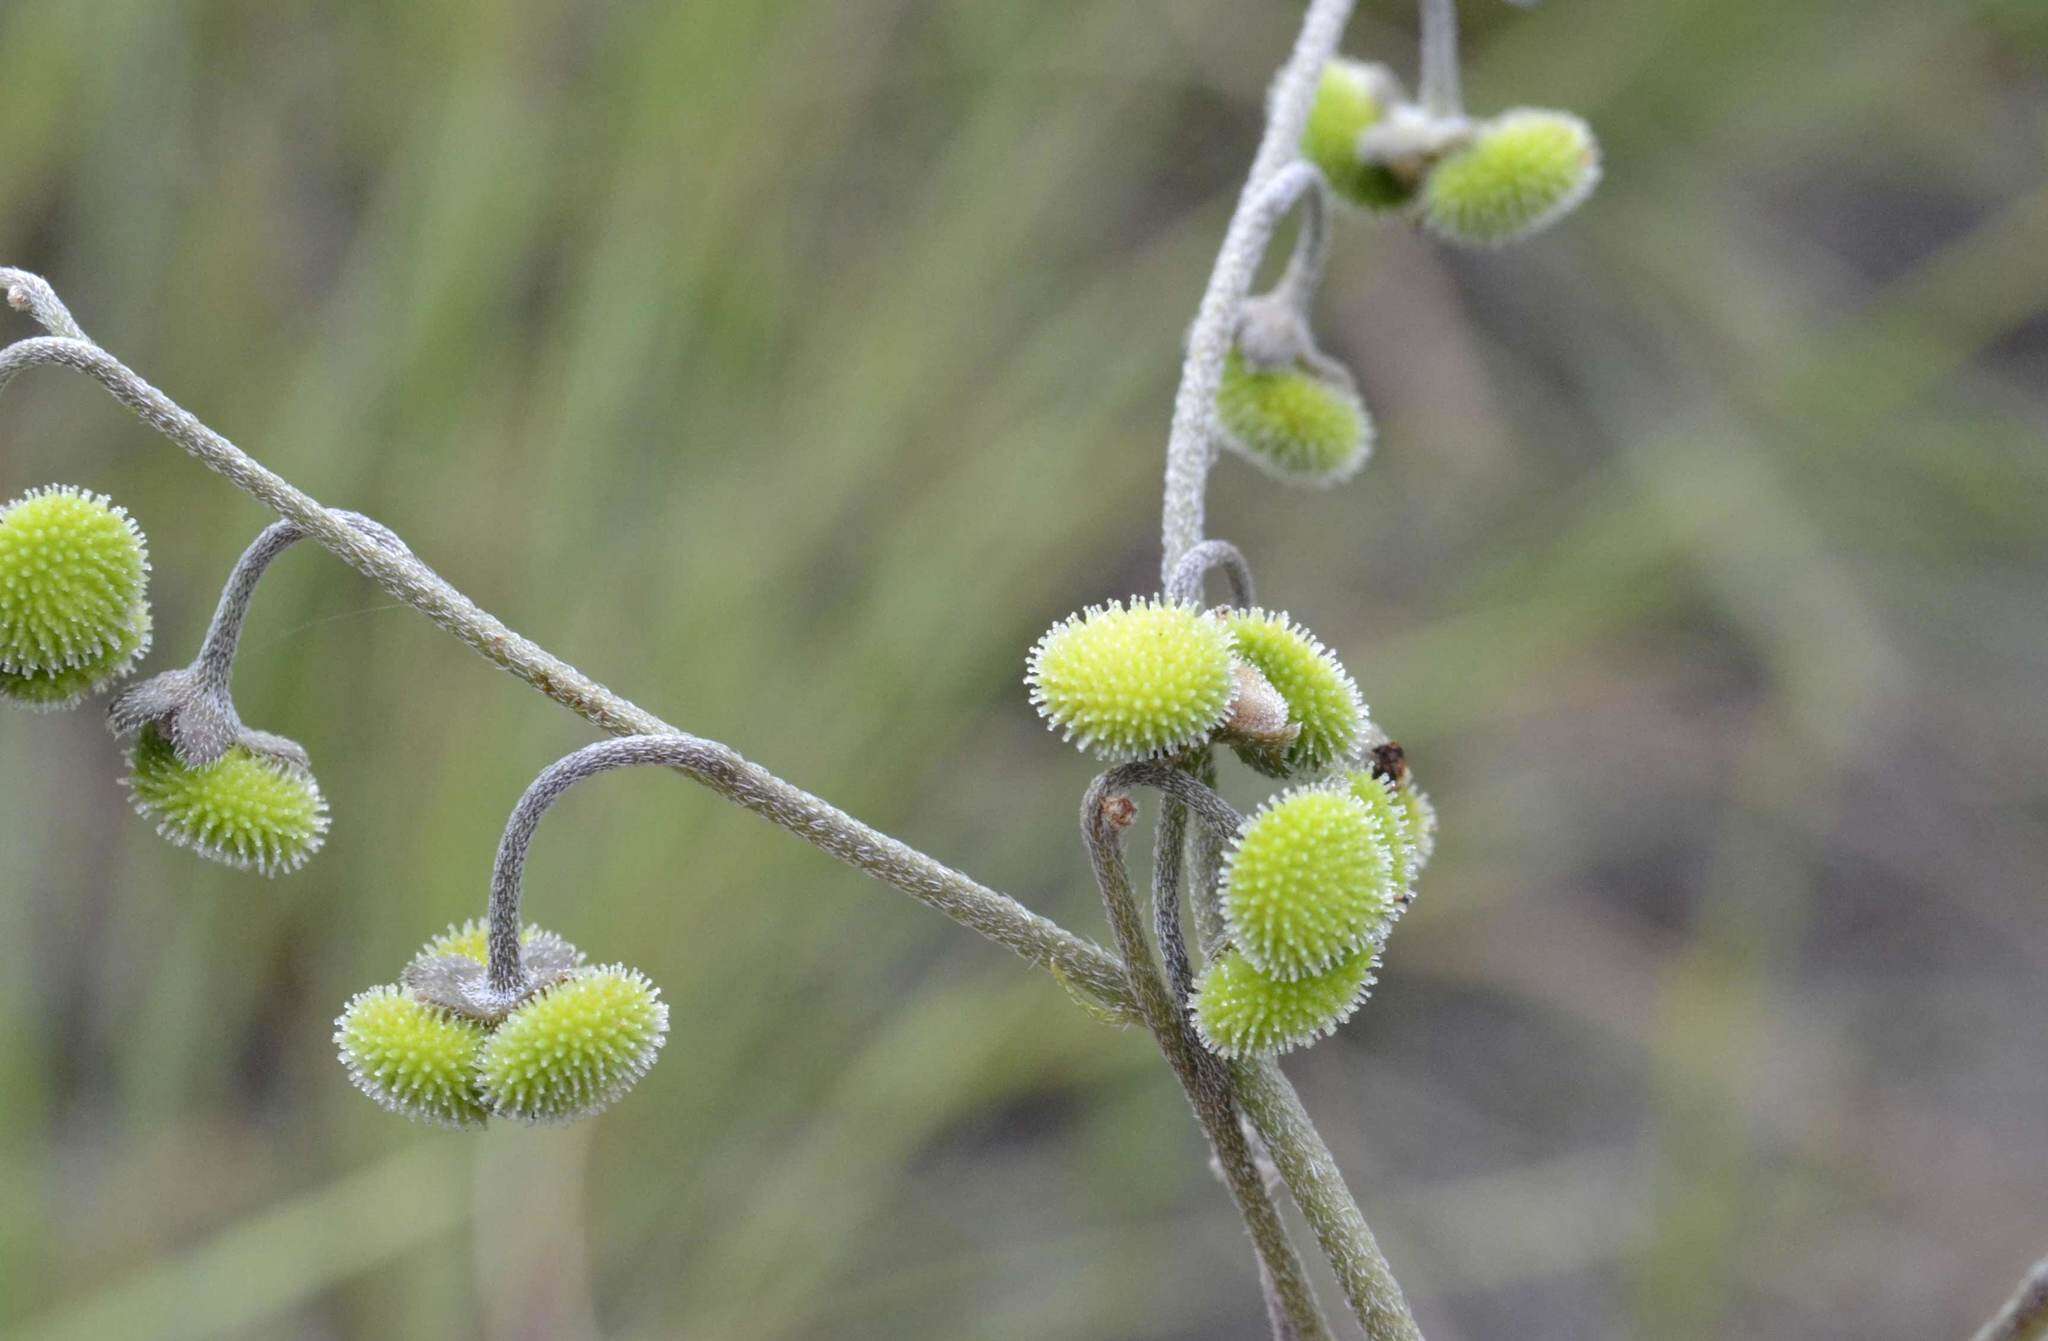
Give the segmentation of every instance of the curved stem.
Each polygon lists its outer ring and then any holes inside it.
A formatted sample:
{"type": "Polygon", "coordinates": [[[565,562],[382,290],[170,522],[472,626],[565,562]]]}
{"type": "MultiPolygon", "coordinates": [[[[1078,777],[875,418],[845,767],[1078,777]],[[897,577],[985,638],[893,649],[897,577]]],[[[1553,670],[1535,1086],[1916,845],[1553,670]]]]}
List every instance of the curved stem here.
{"type": "Polygon", "coordinates": [[[1462,116],[1463,106],[1459,63],[1456,0],[1420,0],[1420,69],[1418,95],[1423,109],[1434,117],[1449,118],[1462,116]]]}
{"type": "MultiPolygon", "coordinates": [[[[1238,1118],[1228,1078],[1217,1058],[1203,1049],[1161,978],[1147,942],[1122,855],[1122,841],[1135,816],[1135,807],[1123,791],[1132,781],[1152,779],[1141,771],[1147,765],[1128,765],[1099,776],[1082,799],[1081,825],[1099,889],[1141,1014],[1186,1093],[1253,1241],[1287,1324],[1301,1341],[1328,1341],[1330,1334],[1304,1269],[1264,1183],[1238,1118]]],[[[1193,808],[1199,800],[1188,791],[1201,785],[1169,768],[1169,774],[1188,783],[1190,787],[1164,786],[1193,808]]]]}
{"type": "MultiPolygon", "coordinates": [[[[306,535],[305,528],[295,521],[278,521],[263,530],[238,559],[222,592],[195,663],[203,687],[210,692],[227,695],[240,638],[258,583],[273,561],[306,535]]],[[[352,512],[335,510],[332,515],[343,519],[390,549],[404,550],[403,542],[393,533],[370,518],[352,512]]]]}
{"type": "Polygon", "coordinates": [[[1285,270],[1271,292],[1272,297],[1285,303],[1306,322],[1310,316],[1313,302],[1326,270],[1331,238],[1331,196],[1327,180],[1318,173],[1315,183],[1302,197],[1302,222],[1285,270]]]}
{"type": "Polygon", "coordinates": [[[1215,401],[1239,313],[1276,224],[1300,193],[1321,175],[1298,159],[1299,144],[1325,64],[1335,53],[1354,0],[1311,0],[1293,50],[1275,80],[1269,100],[1267,122],[1247,183],[1238,200],[1190,332],[1168,442],[1162,522],[1162,581],[1170,579],[1181,556],[1203,539],[1207,479],[1216,451],[1215,401]]]}
{"type": "Polygon", "coordinates": [[[1221,569],[1225,574],[1231,589],[1230,605],[1247,609],[1255,604],[1254,583],[1248,562],[1236,546],[1224,540],[1208,540],[1194,546],[1183,555],[1165,585],[1164,593],[1169,600],[1201,603],[1204,597],[1205,579],[1210,571],[1221,569]]]}
{"type": "Polygon", "coordinates": [[[2033,1265],[2014,1294],[1994,1317],[1975,1334],[1973,1341],[2039,1341],[2048,1335],[2048,1258],[2033,1265]]]}
{"type": "MultiPolygon", "coordinates": [[[[495,664],[614,736],[681,735],[675,728],[504,625],[404,548],[391,548],[255,461],[102,349],[76,334],[25,339],[0,350],[0,391],[24,368],[61,366],[89,375],[151,427],[206,466],[305,531],[306,535],[495,664]]],[[[715,742],[698,741],[703,751],[693,777],[833,855],[1047,969],[1068,986],[1126,1017],[1135,1009],[1121,966],[1108,952],[999,893],[855,819],[715,742]]],[[[61,315],[54,329],[78,330],[46,285],[17,270],[0,270],[9,303],[36,316],[61,315]]]]}

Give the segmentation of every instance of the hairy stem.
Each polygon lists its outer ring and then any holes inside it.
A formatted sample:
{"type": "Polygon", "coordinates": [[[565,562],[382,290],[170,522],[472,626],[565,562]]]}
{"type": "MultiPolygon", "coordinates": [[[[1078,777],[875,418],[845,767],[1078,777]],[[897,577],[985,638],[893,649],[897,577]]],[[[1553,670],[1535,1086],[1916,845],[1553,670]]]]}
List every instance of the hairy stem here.
{"type": "Polygon", "coordinates": [[[1459,63],[1456,0],[1420,0],[1420,68],[1418,96],[1423,109],[1435,118],[1454,118],[1464,114],[1459,63]]]}
{"type": "Polygon", "coordinates": [[[1249,564],[1237,547],[1224,540],[1208,540],[1191,547],[1181,558],[1165,585],[1164,593],[1169,600],[1201,603],[1204,598],[1205,580],[1209,572],[1220,569],[1226,574],[1230,587],[1230,604],[1239,608],[1249,608],[1255,604],[1254,584],[1249,564]]]}
{"type": "Polygon", "coordinates": [[[1098,777],[1082,799],[1081,825],[1104,904],[1141,1014],[1184,1089],[1250,1234],[1285,1323],[1301,1341],[1327,1341],[1330,1335],[1301,1262],[1267,1190],[1238,1118],[1227,1075],[1218,1059],[1203,1049],[1159,974],[1131,888],[1121,846],[1136,812],[1125,791],[1139,780],[1174,791],[1182,802],[1196,808],[1200,799],[1187,793],[1200,785],[1174,769],[1142,764],[1122,767],[1098,777]],[[1167,778],[1187,783],[1185,789],[1167,778]]]}
{"type": "Polygon", "coordinates": [[[1975,1334],[1974,1341],[2040,1341],[2048,1336],[2048,1259],[2043,1259],[2032,1267],[2015,1292],[1998,1313],[1975,1334]]]}
{"type": "MultiPolygon", "coordinates": [[[[305,530],[297,521],[283,520],[266,527],[239,558],[224,587],[195,664],[206,691],[227,695],[240,639],[258,583],[273,561],[305,536],[305,530]]],[[[405,548],[401,539],[380,524],[358,513],[336,510],[332,513],[388,548],[401,551],[405,548]]]]}
{"type": "Polygon", "coordinates": [[[1180,557],[1203,540],[1207,478],[1216,452],[1215,400],[1240,311],[1275,228],[1299,194],[1321,178],[1315,170],[1298,160],[1299,144],[1324,67],[1335,52],[1353,7],[1353,0],[1311,0],[1291,55],[1277,76],[1269,98],[1268,119],[1247,183],[1238,201],[1190,331],[1169,435],[1162,521],[1162,582],[1171,581],[1180,557]]]}
{"type": "MultiPolygon", "coordinates": [[[[0,392],[20,371],[37,366],[62,366],[93,377],[118,401],[197,460],[299,527],[312,539],[498,666],[612,735],[682,735],[676,728],[593,680],[572,665],[511,630],[405,549],[366,532],[257,462],[84,336],[45,281],[21,271],[0,267],[0,284],[11,305],[68,334],[26,339],[0,350],[0,392]]],[[[716,742],[698,741],[703,753],[691,776],[818,847],[1054,973],[1060,980],[1124,1017],[1136,1010],[1118,960],[1103,949],[962,874],[859,821],[716,742]]]]}
{"type": "Polygon", "coordinates": [[[1332,1266],[1349,1303],[1371,1341],[1420,1341],[1421,1335],[1400,1288],[1336,1163],[1289,1081],[1273,1060],[1235,1062],[1228,1069],[1236,1094],[1332,1266]]]}

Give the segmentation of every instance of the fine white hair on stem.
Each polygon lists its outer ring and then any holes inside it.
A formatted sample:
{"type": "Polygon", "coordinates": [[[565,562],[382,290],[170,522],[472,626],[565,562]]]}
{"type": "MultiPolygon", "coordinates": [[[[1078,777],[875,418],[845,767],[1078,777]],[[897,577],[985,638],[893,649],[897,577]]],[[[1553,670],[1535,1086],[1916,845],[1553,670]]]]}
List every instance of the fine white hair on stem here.
{"type": "Polygon", "coordinates": [[[1974,1336],[1973,1341],[2039,1341],[2048,1335],[2048,1259],[2043,1259],[2031,1268],[2009,1300],[1974,1336]]]}
{"type": "Polygon", "coordinates": [[[1464,114],[1459,63],[1456,0],[1420,0],[1420,66],[1418,96],[1424,110],[1436,118],[1456,118],[1464,114]]]}
{"type": "Polygon", "coordinates": [[[1251,608],[1255,603],[1255,592],[1250,566],[1242,553],[1234,544],[1221,540],[1209,540],[1193,547],[1184,554],[1166,586],[1166,596],[1170,601],[1202,604],[1205,580],[1210,571],[1222,570],[1228,580],[1230,591],[1230,604],[1240,608],[1251,608]]]}
{"type": "MultiPolygon", "coordinates": [[[[80,333],[24,339],[0,350],[0,391],[21,371],[38,366],[61,366],[90,376],[143,422],[243,491],[304,528],[306,535],[502,669],[614,736],[682,733],[510,628],[405,549],[354,525],[265,467],[80,333]]],[[[1134,1007],[1121,963],[1109,952],[929,856],[863,823],[718,743],[705,741],[705,767],[692,775],[726,797],[1049,971],[1072,990],[1090,997],[1120,1017],[1129,1017],[1134,1007]]],[[[46,283],[21,271],[0,269],[0,281],[12,305],[71,333],[79,329],[46,283]]]]}
{"type": "Polygon", "coordinates": [[[1276,225],[1297,196],[1321,175],[1299,160],[1299,146],[1325,65],[1335,55],[1354,0],[1311,0],[1292,52],[1274,81],[1268,101],[1266,126],[1248,179],[1235,208],[1190,331],[1169,434],[1162,520],[1161,582],[1171,579],[1180,556],[1204,539],[1206,483],[1217,449],[1215,400],[1241,308],[1276,225]],[[1279,179],[1288,173],[1295,179],[1283,184],[1279,179]]]}

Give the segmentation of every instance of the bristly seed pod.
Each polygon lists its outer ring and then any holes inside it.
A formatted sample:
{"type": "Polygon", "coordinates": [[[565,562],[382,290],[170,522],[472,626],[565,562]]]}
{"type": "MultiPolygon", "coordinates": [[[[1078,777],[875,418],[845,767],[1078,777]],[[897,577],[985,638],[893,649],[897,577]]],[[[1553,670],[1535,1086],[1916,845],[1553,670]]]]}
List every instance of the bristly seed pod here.
{"type": "Polygon", "coordinates": [[[1215,405],[1227,447],[1282,481],[1325,488],[1354,476],[1370,457],[1374,429],[1369,412],[1353,388],[1300,362],[1268,367],[1256,364],[1237,348],[1227,358],[1215,405]]]}
{"type": "Polygon", "coordinates": [[[1397,77],[1386,66],[1337,57],[1326,66],[1300,144],[1304,157],[1321,170],[1339,198],[1370,209],[1391,209],[1406,203],[1414,194],[1417,181],[1382,164],[1365,161],[1358,151],[1360,136],[1384,118],[1390,109],[1404,101],[1405,95],[1397,77]]]}
{"type": "Polygon", "coordinates": [[[669,1013],[657,990],[645,976],[620,964],[583,970],[527,999],[489,1035],[478,1061],[479,1089],[493,1114],[534,1124],[567,1122],[600,1113],[621,1098],[649,1071],[667,1036],[669,1013]]]}
{"type": "Polygon", "coordinates": [[[1366,946],[1319,974],[1284,982],[1262,972],[1236,949],[1225,949],[1207,965],[1195,983],[1189,1009],[1199,1037],[1210,1051],[1227,1058],[1271,1056],[1310,1044],[1331,1033],[1362,1005],[1374,980],[1377,947],[1366,946]]]}
{"type": "Polygon", "coordinates": [[[1546,228],[1578,206],[1593,190],[1600,176],[1598,145],[1583,119],[1561,111],[1517,108],[1482,123],[1468,146],[1444,158],[1429,173],[1422,196],[1422,219],[1429,229],[1447,241],[1491,248],[1518,240],[1546,228]]]}
{"type": "Polygon", "coordinates": [[[488,1115],[477,1090],[476,1062],[486,1036],[483,1027],[418,999],[388,984],[365,991],[351,999],[336,1022],[334,1037],[339,1057],[357,1088],[385,1109],[420,1122],[457,1129],[482,1127],[488,1115]]]}
{"type": "Polygon", "coordinates": [[[127,513],[106,497],[64,485],[34,489],[0,508],[0,670],[23,676],[91,667],[99,684],[119,677],[146,646],[148,557],[145,540],[127,513]]]}
{"type": "Polygon", "coordinates": [[[1116,601],[1056,623],[1031,650],[1026,678],[1032,701],[1049,724],[1086,751],[1108,761],[1132,760],[1178,751],[1205,740],[1225,718],[1236,685],[1228,637],[1220,625],[1192,604],[1137,597],[1127,607],[1116,601]]]}
{"type": "Polygon", "coordinates": [[[155,821],[160,835],[209,859],[269,876],[295,870],[321,848],[328,825],[327,806],[311,773],[238,744],[212,763],[194,768],[181,761],[169,741],[151,725],[140,732],[133,749],[129,787],[136,812],[155,821]]]}
{"type": "Polygon", "coordinates": [[[1288,791],[1270,800],[1242,825],[1223,869],[1223,908],[1230,938],[1247,959],[1266,974],[1286,982],[1319,973],[1363,946],[1381,940],[1394,918],[1398,892],[1393,858],[1384,835],[1365,806],[1340,786],[1322,785],[1288,791]]]}
{"type": "Polygon", "coordinates": [[[82,665],[58,670],[0,671],[0,697],[35,712],[65,711],[127,676],[151,645],[152,621],[147,603],[139,603],[131,612],[130,623],[121,641],[82,665]]]}
{"type": "MultiPolygon", "coordinates": [[[[1254,609],[1223,613],[1237,655],[1260,671],[1287,704],[1289,720],[1299,728],[1299,735],[1284,757],[1285,770],[1281,774],[1321,771],[1354,752],[1367,722],[1367,710],[1354,680],[1335,656],[1308,631],[1291,621],[1287,614],[1254,609]]],[[[1251,766],[1270,772],[1258,758],[1246,757],[1251,766]]]]}

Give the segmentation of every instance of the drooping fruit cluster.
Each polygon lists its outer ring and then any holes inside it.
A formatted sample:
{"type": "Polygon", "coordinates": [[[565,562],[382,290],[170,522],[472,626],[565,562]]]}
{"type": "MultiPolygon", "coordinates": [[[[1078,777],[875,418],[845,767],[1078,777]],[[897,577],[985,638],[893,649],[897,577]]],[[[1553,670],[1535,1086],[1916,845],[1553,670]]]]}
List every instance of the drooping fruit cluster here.
{"type": "Polygon", "coordinates": [[[1227,1057],[1272,1055],[1306,1045],[1330,1033],[1364,1002],[1386,936],[1414,896],[1414,886],[1433,849],[1435,818],[1426,796],[1405,777],[1398,781],[1372,764],[1277,798],[1245,821],[1225,869],[1224,911],[1230,945],[1214,957],[1195,982],[1191,1011],[1198,1032],[1210,1050],[1227,1057]]]}
{"type": "Polygon", "coordinates": [[[649,979],[624,965],[587,966],[580,951],[552,932],[528,925],[520,938],[528,987],[507,1009],[470,1012],[461,997],[436,988],[463,974],[480,975],[488,960],[487,927],[471,921],[430,940],[409,964],[400,984],[376,987],[351,998],[337,1022],[334,1039],[353,1084],[382,1107],[421,1122],[450,1127],[480,1127],[494,1116],[531,1124],[565,1123],[602,1112],[631,1090],[651,1067],[667,1037],[668,1008],[649,979]]]}
{"type": "Polygon", "coordinates": [[[296,870],[322,847],[329,823],[327,804],[311,772],[293,760],[235,744],[210,763],[192,767],[180,758],[172,742],[152,724],[138,731],[131,753],[131,773],[127,781],[133,805],[169,841],[217,862],[271,876],[296,870]]]}
{"type": "Polygon", "coordinates": [[[1302,155],[1320,168],[1338,197],[1371,209],[1411,208],[1430,231],[1449,242],[1490,248],[1525,238],[1555,223],[1587,198],[1599,179],[1599,146],[1582,119],[1561,111],[1518,108],[1479,121],[1431,115],[1407,100],[1398,80],[1383,67],[1338,58],[1327,67],[1301,141],[1302,155]]]}
{"type": "Polygon", "coordinates": [[[1049,725],[1086,752],[1110,762],[1175,755],[1218,739],[1235,747],[1248,763],[1273,776],[1289,777],[1325,769],[1354,750],[1366,727],[1366,708],[1351,677],[1319,641],[1284,615],[1256,609],[1204,611],[1191,603],[1139,598],[1095,607],[1053,625],[1028,657],[1026,680],[1034,704],[1049,725]],[[1247,694],[1268,694],[1285,719],[1244,730],[1247,694]]]}
{"type": "Polygon", "coordinates": [[[125,676],[148,649],[151,627],[147,596],[148,563],[146,541],[127,513],[108,498],[68,486],[54,485],[33,490],[0,508],[0,697],[38,711],[69,707],[125,676]]]}

